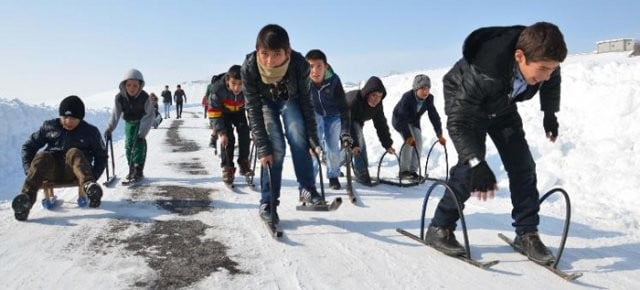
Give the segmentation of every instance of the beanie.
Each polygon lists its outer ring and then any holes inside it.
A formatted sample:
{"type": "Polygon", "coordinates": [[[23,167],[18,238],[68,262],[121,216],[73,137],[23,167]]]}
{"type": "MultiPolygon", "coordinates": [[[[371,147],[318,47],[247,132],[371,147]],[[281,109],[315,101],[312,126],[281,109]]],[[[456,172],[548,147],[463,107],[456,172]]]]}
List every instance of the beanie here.
{"type": "Polygon", "coordinates": [[[83,103],[81,99],[77,96],[71,95],[62,100],[59,107],[59,116],[68,116],[77,118],[82,120],[85,115],[85,108],[83,103]]]}
{"type": "Polygon", "coordinates": [[[419,74],[414,78],[413,85],[412,87],[414,91],[420,88],[427,87],[427,88],[431,88],[431,83],[430,79],[427,75],[421,74],[419,74]]]}

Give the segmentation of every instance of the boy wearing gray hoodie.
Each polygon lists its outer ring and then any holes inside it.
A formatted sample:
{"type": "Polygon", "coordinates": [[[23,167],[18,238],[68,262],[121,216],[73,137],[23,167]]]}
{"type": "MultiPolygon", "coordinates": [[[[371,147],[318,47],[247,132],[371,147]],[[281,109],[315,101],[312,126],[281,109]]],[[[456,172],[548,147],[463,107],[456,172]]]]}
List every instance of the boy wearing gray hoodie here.
{"type": "Polygon", "coordinates": [[[146,158],[147,145],[145,137],[149,132],[152,126],[154,119],[154,109],[150,97],[143,89],[145,83],[141,72],[135,69],[131,69],[126,74],[124,78],[120,83],[119,88],[120,92],[115,97],[115,103],[110,120],[105,130],[105,139],[110,139],[113,131],[116,127],[121,116],[125,121],[125,143],[126,155],[129,167],[129,173],[126,178],[129,180],[137,180],[143,177],[143,171],[146,158]]]}

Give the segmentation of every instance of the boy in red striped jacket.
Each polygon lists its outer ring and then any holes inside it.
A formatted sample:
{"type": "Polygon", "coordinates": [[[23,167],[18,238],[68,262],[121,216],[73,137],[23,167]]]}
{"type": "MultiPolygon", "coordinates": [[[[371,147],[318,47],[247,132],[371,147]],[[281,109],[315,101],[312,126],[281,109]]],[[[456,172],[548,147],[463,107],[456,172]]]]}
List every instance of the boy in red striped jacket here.
{"type": "Polygon", "coordinates": [[[233,161],[235,142],[235,137],[233,133],[234,126],[238,134],[239,148],[239,156],[237,161],[240,168],[240,175],[247,176],[253,175],[253,171],[250,168],[248,159],[250,142],[249,133],[249,129],[245,112],[245,99],[242,91],[241,68],[239,65],[234,65],[229,68],[228,72],[222,74],[213,82],[211,91],[208,96],[208,102],[210,107],[208,113],[211,120],[212,129],[219,139],[221,147],[221,162],[223,181],[228,184],[232,184],[236,168],[235,169],[233,161]]]}

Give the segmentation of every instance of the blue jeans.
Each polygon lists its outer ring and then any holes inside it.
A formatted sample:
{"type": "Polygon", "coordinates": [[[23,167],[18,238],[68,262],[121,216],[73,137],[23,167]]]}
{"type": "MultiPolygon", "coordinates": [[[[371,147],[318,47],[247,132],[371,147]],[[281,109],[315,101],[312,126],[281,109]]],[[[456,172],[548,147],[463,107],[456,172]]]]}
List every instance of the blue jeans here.
{"type": "MultiPolygon", "coordinates": [[[[318,134],[318,139],[323,145],[323,149],[326,155],[326,178],[338,178],[340,171],[339,171],[341,160],[343,157],[341,153],[340,143],[341,123],[340,115],[335,115],[323,116],[316,113],[317,130],[318,134]]],[[[317,172],[318,165],[314,157],[314,177],[317,172]]]]}
{"type": "Polygon", "coordinates": [[[171,103],[164,103],[164,116],[165,118],[169,118],[170,117],[171,103]]]}
{"type": "Polygon", "coordinates": [[[364,137],[362,127],[356,122],[352,122],[352,130],[353,134],[352,138],[359,144],[360,152],[359,154],[353,154],[353,170],[356,178],[363,176],[370,176],[368,170],[368,160],[366,148],[366,141],[364,137]]]}
{"type": "Polygon", "coordinates": [[[315,182],[313,165],[309,150],[310,146],[307,136],[306,126],[299,103],[296,98],[285,101],[274,101],[263,99],[263,104],[262,108],[265,126],[273,151],[273,162],[271,172],[273,184],[270,184],[267,171],[264,167],[261,173],[261,204],[269,203],[271,194],[275,195],[276,201],[280,195],[283,164],[285,153],[285,135],[289,144],[292,157],[293,165],[299,188],[310,188],[315,187],[315,182]]]}

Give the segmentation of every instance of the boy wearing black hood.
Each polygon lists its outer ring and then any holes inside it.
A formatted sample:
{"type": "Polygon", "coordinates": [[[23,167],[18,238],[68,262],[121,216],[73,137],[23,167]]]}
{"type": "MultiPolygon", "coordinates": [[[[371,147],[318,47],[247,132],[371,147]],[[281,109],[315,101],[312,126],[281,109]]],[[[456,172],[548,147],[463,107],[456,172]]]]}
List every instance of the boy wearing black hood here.
{"type": "Polygon", "coordinates": [[[383,108],[382,101],[386,95],[386,90],[381,80],[375,76],[370,77],[361,90],[355,90],[346,93],[347,106],[349,111],[351,123],[351,136],[353,139],[352,147],[354,166],[354,173],[357,181],[364,185],[371,186],[371,179],[368,170],[368,159],[366,149],[366,141],[362,130],[365,121],[372,120],[380,142],[387,152],[391,154],[395,154],[395,150],[392,146],[393,142],[391,138],[383,108]]]}
{"type": "MultiPolygon", "coordinates": [[[[21,193],[14,198],[12,205],[16,219],[22,221],[27,219],[29,212],[36,200],[38,191],[44,181],[64,183],[77,182],[79,189],[78,206],[98,207],[101,201],[102,189],[96,182],[102,174],[106,166],[107,158],[107,151],[99,130],[92,125],[84,121],[85,109],[82,100],[76,96],[69,96],[60,103],[59,110],[59,118],[45,121],[39,130],[32,134],[22,147],[22,161],[26,176],[21,193]],[[38,150],[46,145],[45,151],[38,152],[38,150]]],[[[51,201],[45,199],[42,204],[47,207],[46,203],[51,201]]]]}
{"type": "Polygon", "coordinates": [[[147,93],[143,90],[145,84],[142,73],[135,69],[131,69],[126,74],[119,86],[120,91],[115,97],[115,102],[110,120],[105,130],[105,135],[106,139],[110,139],[113,131],[116,127],[121,115],[125,121],[125,143],[126,155],[129,167],[129,173],[125,179],[131,181],[140,180],[143,176],[143,171],[146,158],[147,144],[145,139],[153,124],[155,112],[151,99],[147,93]]]}
{"type": "Polygon", "coordinates": [[[275,195],[276,205],[280,194],[283,164],[286,146],[285,137],[289,144],[295,173],[299,184],[299,197],[304,204],[317,205],[324,202],[316,189],[312,159],[310,154],[319,154],[318,140],[314,110],[309,91],[309,65],[301,54],[291,49],[288,34],[280,25],[270,24],[261,29],[257,38],[255,51],[247,55],[241,70],[244,94],[247,102],[246,107],[258,155],[263,167],[271,166],[271,179],[266,170],[262,170],[261,183],[260,217],[268,223],[277,224],[279,220],[276,209],[270,207],[271,194],[275,195]]]}
{"type": "MultiPolygon", "coordinates": [[[[530,259],[541,264],[553,263],[555,257],[541,241],[537,231],[539,220],[539,193],[536,186],[537,181],[534,161],[526,140],[521,117],[518,113],[516,103],[530,99],[539,92],[541,108],[544,113],[543,126],[548,138],[554,143],[558,133],[558,124],[555,114],[559,110],[561,77],[559,64],[566,58],[567,50],[563,36],[558,27],[550,23],[540,22],[530,26],[492,27],[481,28],[471,33],[464,42],[463,56],[443,78],[445,103],[445,111],[448,116],[447,129],[458,154],[458,163],[451,170],[450,184],[460,203],[464,203],[472,194],[483,200],[492,198],[497,189],[495,176],[485,160],[486,147],[485,140],[488,134],[496,147],[509,178],[509,186],[513,208],[512,216],[516,234],[514,245],[530,259]]],[[[454,199],[448,194],[441,199],[424,241],[448,255],[463,255],[466,251],[453,235],[459,216],[454,199]]]]}

